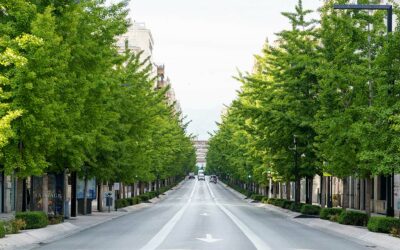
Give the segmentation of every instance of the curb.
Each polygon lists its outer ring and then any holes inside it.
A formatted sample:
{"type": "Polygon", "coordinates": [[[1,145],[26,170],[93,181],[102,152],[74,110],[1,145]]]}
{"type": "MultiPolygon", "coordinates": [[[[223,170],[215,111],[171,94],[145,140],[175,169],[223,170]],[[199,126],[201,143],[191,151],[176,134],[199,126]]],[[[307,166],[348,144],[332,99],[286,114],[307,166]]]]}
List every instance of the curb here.
{"type": "Polygon", "coordinates": [[[17,234],[6,235],[5,239],[12,237],[14,242],[22,243],[21,244],[9,243],[2,244],[0,238],[0,250],[27,250],[32,249],[37,247],[41,244],[46,244],[65,238],[83,231],[89,229],[118,218],[143,209],[151,206],[165,199],[168,195],[181,187],[185,181],[185,179],[166,192],[158,198],[156,197],[148,201],[152,203],[142,203],[134,205],[119,209],[117,212],[102,220],[86,226],[77,226],[67,221],[59,224],[54,225],[50,225],[44,228],[39,229],[27,230],[21,231],[21,233],[17,234]]]}
{"type": "Polygon", "coordinates": [[[345,236],[350,240],[361,241],[370,245],[366,246],[368,247],[380,249],[399,249],[400,239],[386,234],[372,232],[365,228],[355,226],[338,224],[338,223],[320,219],[320,218],[305,219],[303,218],[295,218],[302,213],[294,212],[267,204],[261,204],[257,207],[263,208],[269,211],[276,212],[286,217],[290,220],[297,223],[308,226],[312,228],[327,232],[332,233],[343,236],[345,236]]]}
{"type": "MultiPolygon", "coordinates": [[[[236,196],[240,198],[241,199],[245,200],[247,197],[241,193],[232,188],[228,185],[221,181],[218,182],[220,183],[227,189],[236,196]]],[[[249,198],[248,197],[247,201],[248,199],[250,204],[253,200],[249,198]]]]}

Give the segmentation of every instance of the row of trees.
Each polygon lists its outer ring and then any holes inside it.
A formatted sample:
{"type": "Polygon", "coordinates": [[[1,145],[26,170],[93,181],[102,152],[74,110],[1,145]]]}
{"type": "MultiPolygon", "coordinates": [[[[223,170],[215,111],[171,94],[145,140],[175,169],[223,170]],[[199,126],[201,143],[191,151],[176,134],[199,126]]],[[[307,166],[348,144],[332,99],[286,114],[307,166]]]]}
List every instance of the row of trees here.
{"type": "MultiPolygon", "coordinates": [[[[240,75],[238,78],[243,84],[238,97],[230,106],[217,131],[210,140],[207,161],[209,170],[226,177],[246,183],[250,179],[256,183],[266,185],[269,177],[282,182],[296,181],[295,201],[300,202],[300,179],[304,178],[308,180],[317,175],[328,173],[343,179],[344,193],[343,206],[348,207],[348,185],[346,176],[355,176],[366,180],[367,200],[371,195],[371,177],[375,175],[389,175],[393,172],[399,172],[400,124],[400,81],[400,35],[398,31],[388,35],[385,24],[385,11],[345,10],[333,10],[333,4],[350,4],[346,0],[328,1],[319,9],[320,16],[319,20],[309,19],[311,11],[303,9],[301,0],[299,0],[294,13],[282,13],[290,21],[292,28],[278,33],[276,41],[272,44],[266,42],[261,54],[256,56],[256,64],[253,72],[240,75]]],[[[362,3],[379,3],[379,1],[358,1],[362,3]]],[[[398,14],[400,9],[395,5],[394,12],[398,14]]],[[[365,209],[369,211],[369,201],[365,209]]]]}
{"type": "Polygon", "coordinates": [[[13,173],[22,178],[33,175],[39,176],[46,173],[76,172],[85,179],[94,177],[102,181],[119,181],[129,184],[139,181],[153,181],[183,174],[193,168],[195,163],[195,152],[190,138],[186,133],[186,126],[174,109],[167,101],[165,95],[167,89],[155,89],[155,81],[151,63],[139,61],[140,56],[127,51],[124,55],[119,54],[115,42],[116,37],[126,32],[129,22],[127,18],[127,1],[111,4],[104,0],[89,0],[85,1],[67,0],[63,1],[47,0],[3,0],[0,4],[0,153],[1,170],[8,174],[13,173]]]}

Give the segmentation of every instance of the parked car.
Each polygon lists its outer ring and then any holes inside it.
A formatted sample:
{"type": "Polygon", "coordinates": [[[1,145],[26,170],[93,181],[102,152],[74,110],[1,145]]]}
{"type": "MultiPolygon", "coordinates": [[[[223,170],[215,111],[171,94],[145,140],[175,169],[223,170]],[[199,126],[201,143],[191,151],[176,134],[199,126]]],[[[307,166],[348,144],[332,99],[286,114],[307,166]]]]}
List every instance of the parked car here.
{"type": "Polygon", "coordinates": [[[216,185],[217,181],[217,176],[216,175],[212,175],[211,174],[210,179],[209,181],[215,183],[216,185]]]}
{"type": "Polygon", "coordinates": [[[188,176],[189,179],[195,179],[195,174],[192,172],[190,172],[188,176]]]}

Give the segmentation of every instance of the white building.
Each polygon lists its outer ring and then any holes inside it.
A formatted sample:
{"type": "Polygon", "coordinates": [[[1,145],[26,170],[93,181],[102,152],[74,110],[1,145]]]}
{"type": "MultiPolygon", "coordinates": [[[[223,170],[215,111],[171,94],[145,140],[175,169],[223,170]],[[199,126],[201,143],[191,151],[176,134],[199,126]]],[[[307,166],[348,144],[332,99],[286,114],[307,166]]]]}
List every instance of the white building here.
{"type": "Polygon", "coordinates": [[[153,52],[154,42],[151,31],[147,29],[145,23],[134,22],[128,29],[127,33],[118,37],[117,41],[117,45],[120,53],[124,53],[126,49],[128,49],[133,52],[138,53],[142,52],[141,57],[142,61],[149,59],[151,64],[153,62],[152,58],[153,52]]]}

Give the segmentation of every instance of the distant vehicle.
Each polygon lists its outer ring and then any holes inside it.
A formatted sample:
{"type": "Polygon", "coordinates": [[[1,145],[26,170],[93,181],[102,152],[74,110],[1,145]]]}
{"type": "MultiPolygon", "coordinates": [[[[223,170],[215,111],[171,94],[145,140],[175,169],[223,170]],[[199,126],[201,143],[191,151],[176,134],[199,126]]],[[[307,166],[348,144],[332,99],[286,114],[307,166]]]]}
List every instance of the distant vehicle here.
{"type": "Polygon", "coordinates": [[[188,178],[191,179],[195,179],[195,174],[192,172],[190,172],[188,178]]]}
{"type": "Polygon", "coordinates": [[[215,175],[211,175],[210,178],[210,182],[212,182],[216,184],[217,182],[217,176],[215,175]]]}
{"type": "Polygon", "coordinates": [[[198,180],[204,180],[205,182],[205,178],[204,171],[200,171],[199,169],[198,176],[198,180]]]}

